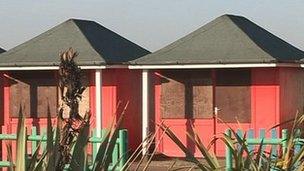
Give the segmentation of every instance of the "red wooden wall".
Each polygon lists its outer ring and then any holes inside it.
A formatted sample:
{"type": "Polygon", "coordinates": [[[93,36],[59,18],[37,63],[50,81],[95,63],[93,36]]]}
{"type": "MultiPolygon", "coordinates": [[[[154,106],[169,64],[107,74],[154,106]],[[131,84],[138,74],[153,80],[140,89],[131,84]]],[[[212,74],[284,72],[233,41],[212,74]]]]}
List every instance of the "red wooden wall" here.
{"type": "MultiPolygon", "coordinates": [[[[230,126],[234,128],[240,128],[246,130],[250,128],[257,130],[261,128],[269,128],[280,122],[280,97],[279,74],[279,68],[252,68],[251,83],[252,81],[251,90],[251,123],[243,123],[239,124],[235,123],[229,123],[230,126]]],[[[193,150],[196,156],[201,156],[199,152],[187,137],[185,133],[189,128],[189,124],[193,123],[194,127],[199,133],[202,140],[205,145],[208,145],[214,136],[220,136],[227,128],[227,126],[213,120],[199,119],[161,119],[160,106],[161,87],[159,79],[159,72],[154,72],[151,77],[154,81],[152,83],[154,88],[152,88],[151,95],[154,102],[151,108],[150,115],[155,118],[154,120],[159,123],[163,121],[173,130],[186,146],[193,150]]],[[[162,138],[160,132],[158,136],[160,143],[158,147],[158,151],[170,156],[183,156],[183,154],[175,144],[167,137],[162,138]]],[[[211,146],[211,150],[215,150],[216,154],[221,157],[224,153],[224,144],[218,141],[215,146],[211,146]]],[[[152,129],[158,129],[156,127],[152,129]]]]}
{"type": "MultiPolygon", "coordinates": [[[[124,128],[128,129],[129,135],[129,147],[134,151],[141,142],[141,75],[141,71],[136,70],[118,69],[106,69],[102,71],[102,124],[103,128],[108,128],[113,121],[114,117],[113,117],[119,100],[121,101],[123,106],[129,100],[129,105],[126,111],[126,115],[124,120],[123,127],[124,128]]],[[[1,99],[1,103],[3,103],[0,108],[1,116],[0,122],[3,129],[5,130],[0,130],[5,133],[16,132],[16,130],[18,119],[16,118],[10,118],[9,111],[10,88],[7,79],[3,79],[3,75],[2,73],[0,78],[1,84],[1,90],[0,94],[1,99]]],[[[94,83],[95,75],[95,71],[93,70],[86,76],[90,77],[89,89],[90,91],[89,103],[91,112],[93,117],[91,117],[91,127],[94,128],[96,120],[95,119],[95,81],[94,83]]],[[[39,128],[46,127],[47,122],[46,118],[26,118],[26,123],[30,128],[32,124],[37,127],[39,132],[39,128]]]]}
{"type": "MultiPolygon", "coordinates": [[[[304,98],[304,70],[301,68],[281,68],[279,69],[280,73],[280,98],[280,112],[281,110],[280,117],[280,122],[283,122],[294,118],[298,111],[301,115],[303,112],[304,98]]],[[[291,128],[291,123],[289,124],[282,125],[282,128],[291,128]]]]}
{"type": "MultiPolygon", "coordinates": [[[[10,85],[9,80],[7,77],[10,75],[9,72],[6,72],[1,74],[2,83],[1,85],[1,89],[3,96],[1,97],[1,101],[3,98],[3,103],[2,101],[3,106],[1,106],[1,120],[4,122],[1,122],[1,133],[16,133],[17,130],[18,118],[11,118],[10,115],[10,85]]],[[[32,126],[36,126],[38,131],[40,132],[42,128],[46,128],[47,122],[47,118],[43,117],[45,118],[26,118],[25,121],[26,124],[28,129],[27,130],[28,134],[31,134],[31,128],[32,126]]],[[[7,151],[6,144],[2,142],[1,146],[2,160],[6,160],[7,155],[7,151]]],[[[13,154],[13,158],[15,158],[16,143],[12,143],[13,154]]],[[[31,147],[29,143],[28,146],[27,150],[30,151],[31,147]]],[[[54,123],[55,121],[53,118],[52,122],[54,123]]],[[[55,75],[50,75],[53,76],[55,75]]]]}
{"type": "MultiPolygon", "coordinates": [[[[304,91],[304,71],[300,68],[252,68],[251,103],[251,123],[247,123],[241,124],[242,129],[252,128],[256,130],[263,128],[269,128],[276,124],[289,119],[295,115],[296,110],[302,111],[304,101],[303,97],[304,91]]],[[[119,100],[123,104],[129,100],[129,104],[123,126],[129,130],[129,146],[133,151],[141,142],[141,131],[142,127],[141,122],[141,70],[115,69],[107,69],[102,71],[102,81],[103,85],[102,90],[102,124],[105,129],[112,122],[114,113],[119,100]]],[[[150,90],[150,113],[151,119],[150,130],[158,130],[154,123],[159,123],[163,121],[172,128],[186,145],[188,147],[194,151],[197,156],[201,156],[199,152],[185,135],[185,131],[189,130],[191,122],[199,133],[205,145],[209,144],[213,137],[223,132],[227,128],[225,125],[214,122],[214,120],[188,119],[161,119],[160,104],[161,88],[158,71],[154,71],[151,75],[150,90]]],[[[9,132],[16,128],[17,120],[9,119],[9,87],[5,80],[6,79],[2,79],[1,88],[1,100],[3,104],[0,108],[1,116],[0,123],[7,123],[11,127],[1,131],[9,132]]],[[[159,152],[172,156],[183,156],[182,152],[173,144],[169,138],[158,132],[157,136],[160,143],[157,148],[159,152]]],[[[90,79],[90,107],[93,115],[92,120],[92,127],[95,127],[95,85],[94,80],[95,76],[95,72],[91,70],[90,79]]],[[[46,119],[27,119],[27,124],[31,125],[34,124],[42,126],[46,124],[46,119]]],[[[224,146],[220,142],[210,148],[216,151],[217,155],[222,155],[224,151],[224,146]]],[[[238,124],[231,124],[232,127],[239,128],[238,124]]]]}
{"type": "MultiPolygon", "coordinates": [[[[141,143],[141,93],[141,71],[137,70],[119,69],[107,69],[102,71],[102,128],[108,128],[113,121],[117,106],[119,102],[124,105],[129,102],[126,112],[123,124],[123,128],[128,129],[128,141],[130,150],[135,150],[137,146],[141,143]]],[[[95,87],[94,80],[95,76],[92,70],[91,77],[91,81],[92,83],[90,87],[91,97],[90,103],[91,109],[93,115],[92,120],[92,125],[95,126],[95,87]]],[[[118,116],[115,118],[118,119],[118,116]]]]}

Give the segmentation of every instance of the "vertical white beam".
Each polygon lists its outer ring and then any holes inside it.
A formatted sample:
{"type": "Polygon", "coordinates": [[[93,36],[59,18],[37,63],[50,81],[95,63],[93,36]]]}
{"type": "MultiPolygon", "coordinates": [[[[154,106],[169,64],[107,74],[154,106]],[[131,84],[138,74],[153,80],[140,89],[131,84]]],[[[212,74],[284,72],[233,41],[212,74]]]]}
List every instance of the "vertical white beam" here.
{"type": "Polygon", "coordinates": [[[96,118],[96,133],[98,137],[101,137],[102,123],[102,90],[102,70],[100,69],[96,69],[95,72],[95,98],[96,102],[95,106],[96,118]]]}
{"type": "Polygon", "coordinates": [[[147,145],[146,141],[143,141],[147,138],[149,129],[149,118],[148,111],[149,107],[148,105],[149,101],[148,96],[149,92],[148,87],[149,84],[147,83],[149,82],[148,77],[148,70],[143,70],[142,73],[142,132],[143,150],[143,154],[144,156],[147,152],[148,148],[146,147],[147,145]]]}

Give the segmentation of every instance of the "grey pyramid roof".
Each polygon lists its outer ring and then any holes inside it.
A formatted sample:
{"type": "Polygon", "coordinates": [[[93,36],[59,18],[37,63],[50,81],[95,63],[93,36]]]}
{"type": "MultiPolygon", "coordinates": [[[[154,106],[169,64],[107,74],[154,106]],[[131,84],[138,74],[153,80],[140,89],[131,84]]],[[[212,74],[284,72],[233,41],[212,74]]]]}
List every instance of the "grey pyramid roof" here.
{"type": "Polygon", "coordinates": [[[5,50],[1,48],[0,49],[0,53],[6,52],[5,51],[5,50]]]}
{"type": "Polygon", "coordinates": [[[130,62],[133,64],[145,65],[176,64],[202,64],[233,63],[252,63],[285,62],[294,62],[304,58],[304,52],[277,37],[244,17],[231,15],[224,15],[219,17],[195,31],[157,51],[132,61],[130,62]]]}
{"type": "Polygon", "coordinates": [[[116,64],[120,64],[140,57],[149,53],[150,52],[115,33],[93,21],[70,19],[61,24],[20,45],[0,55],[0,66],[50,66],[59,64],[59,52],[67,50],[70,46],[80,54],[78,56],[75,61],[80,65],[93,65],[116,64]]]}

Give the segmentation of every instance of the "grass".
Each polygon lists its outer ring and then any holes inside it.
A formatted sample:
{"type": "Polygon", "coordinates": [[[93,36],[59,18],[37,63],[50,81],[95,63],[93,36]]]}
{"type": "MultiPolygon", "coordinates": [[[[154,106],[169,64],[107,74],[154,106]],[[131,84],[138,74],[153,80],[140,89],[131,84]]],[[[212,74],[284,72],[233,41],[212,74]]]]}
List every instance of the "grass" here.
{"type": "MultiPolygon", "coordinates": [[[[231,137],[224,133],[223,132],[221,137],[216,139],[221,141],[230,149],[234,163],[230,170],[240,171],[245,170],[259,171],[278,170],[282,170],[299,171],[304,170],[304,145],[297,151],[295,149],[297,145],[298,141],[300,137],[299,132],[302,132],[302,127],[304,120],[304,115],[297,114],[295,119],[289,121],[285,123],[279,124],[273,127],[274,128],[282,126],[287,123],[293,121],[293,126],[290,131],[290,135],[287,140],[287,146],[285,150],[281,148],[281,152],[278,156],[274,156],[266,150],[264,150],[266,145],[263,143],[263,139],[256,147],[254,150],[249,150],[249,148],[246,137],[246,132],[242,137],[233,129],[227,124],[227,126],[231,131],[231,137]]],[[[197,168],[204,171],[218,170],[222,170],[226,168],[225,164],[220,165],[219,159],[215,156],[213,152],[209,151],[207,147],[205,147],[201,140],[196,131],[193,127],[190,131],[186,133],[188,137],[200,152],[204,158],[206,162],[203,162],[194,156],[194,154],[190,151],[167,125],[162,123],[158,125],[163,131],[179,148],[185,155],[187,161],[192,162],[195,166],[197,168]]]]}
{"type": "MultiPolygon", "coordinates": [[[[27,140],[26,128],[24,120],[24,115],[20,114],[18,122],[17,133],[17,144],[16,155],[17,159],[16,162],[12,161],[11,148],[8,143],[8,148],[9,160],[12,164],[9,170],[16,171],[37,171],[46,170],[51,171],[58,170],[59,161],[61,153],[59,144],[60,138],[59,128],[60,122],[58,122],[54,128],[52,125],[50,116],[48,117],[47,126],[47,135],[46,149],[39,153],[41,149],[40,142],[34,153],[30,158],[27,154],[26,149],[27,140]]],[[[118,136],[118,132],[122,124],[123,119],[128,105],[128,102],[123,108],[116,123],[113,119],[113,123],[105,134],[103,139],[98,150],[96,158],[91,162],[93,166],[91,170],[94,171],[108,170],[111,163],[114,171],[120,161],[116,163],[112,163],[112,155],[118,136]]],[[[89,121],[81,129],[79,135],[72,140],[72,144],[71,151],[67,154],[71,156],[71,162],[67,165],[65,165],[65,169],[68,166],[68,170],[89,170],[89,162],[87,154],[87,148],[89,137],[89,121]]]]}

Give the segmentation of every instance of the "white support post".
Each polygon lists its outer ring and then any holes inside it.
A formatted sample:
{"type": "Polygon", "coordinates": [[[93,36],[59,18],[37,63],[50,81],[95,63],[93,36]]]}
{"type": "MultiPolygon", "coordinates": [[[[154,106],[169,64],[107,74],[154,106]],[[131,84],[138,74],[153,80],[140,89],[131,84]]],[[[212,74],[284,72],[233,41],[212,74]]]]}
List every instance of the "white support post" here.
{"type": "Polygon", "coordinates": [[[148,70],[143,70],[142,73],[142,132],[143,150],[142,152],[144,156],[146,154],[148,150],[147,146],[147,142],[144,140],[147,138],[149,129],[149,115],[148,113],[149,109],[148,102],[149,104],[148,98],[149,92],[148,87],[149,83],[148,76],[148,70]]]}
{"type": "Polygon", "coordinates": [[[95,72],[95,98],[96,102],[95,106],[96,118],[96,133],[97,137],[101,137],[102,124],[102,70],[100,69],[96,69],[95,72]]]}

